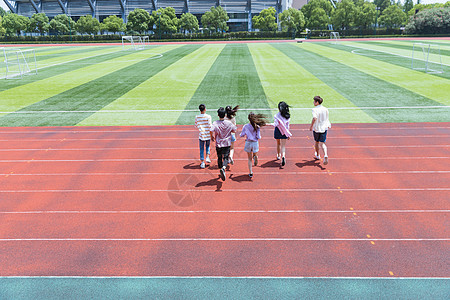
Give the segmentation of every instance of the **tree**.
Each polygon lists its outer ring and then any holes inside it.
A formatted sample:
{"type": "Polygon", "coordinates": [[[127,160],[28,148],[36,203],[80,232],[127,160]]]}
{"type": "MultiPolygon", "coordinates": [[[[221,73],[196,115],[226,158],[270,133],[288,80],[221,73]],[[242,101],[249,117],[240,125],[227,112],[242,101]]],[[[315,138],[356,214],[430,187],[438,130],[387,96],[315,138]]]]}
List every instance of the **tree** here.
{"type": "Polygon", "coordinates": [[[359,27],[360,28],[368,28],[372,26],[375,22],[376,16],[377,13],[375,4],[368,2],[364,2],[361,6],[357,6],[355,12],[355,14],[354,25],[359,27]]]}
{"type": "Polygon", "coordinates": [[[301,8],[301,12],[302,12],[306,20],[306,28],[323,28],[329,23],[327,19],[327,24],[323,25],[325,18],[322,11],[317,9],[320,8],[324,10],[329,20],[329,18],[333,10],[333,6],[331,4],[329,0],[311,0],[301,8]],[[315,24],[313,25],[310,24],[315,24]]]}
{"type": "Polygon", "coordinates": [[[341,0],[343,1],[338,3],[336,8],[332,13],[331,20],[334,27],[341,30],[348,29],[352,27],[354,22],[355,12],[356,8],[354,3],[350,0],[341,0]]]}
{"type": "Polygon", "coordinates": [[[211,7],[210,11],[204,12],[206,13],[202,15],[201,20],[202,26],[209,29],[212,32],[224,32],[228,30],[229,28],[226,23],[229,19],[229,18],[226,11],[220,6],[216,7],[211,7]]]}
{"type": "Polygon", "coordinates": [[[125,25],[122,18],[118,17],[115,15],[111,15],[104,19],[101,25],[101,28],[104,30],[115,33],[120,32],[125,30],[125,25]]]}
{"type": "Polygon", "coordinates": [[[66,34],[70,32],[75,30],[76,23],[70,17],[65,14],[61,14],[56,16],[49,22],[50,29],[60,34],[66,34]]]}
{"type": "Polygon", "coordinates": [[[19,36],[21,31],[27,29],[30,22],[28,18],[23,16],[12,13],[7,13],[2,19],[2,25],[5,30],[7,35],[16,34],[19,36]]]}
{"type": "Polygon", "coordinates": [[[30,22],[28,28],[28,32],[33,32],[40,33],[40,35],[42,35],[47,32],[48,32],[50,26],[49,25],[49,18],[44,14],[46,13],[36,13],[35,15],[34,13],[30,19],[30,22]]]}
{"type": "Polygon", "coordinates": [[[306,22],[303,13],[299,10],[293,8],[289,8],[283,12],[279,15],[280,20],[280,24],[283,31],[286,31],[295,35],[296,32],[298,32],[302,31],[306,22]]]}
{"type": "Polygon", "coordinates": [[[403,10],[406,14],[407,13],[412,9],[413,9],[414,3],[413,5],[413,0],[405,0],[405,2],[403,6],[403,10]]]}
{"type": "Polygon", "coordinates": [[[252,24],[253,28],[258,29],[262,31],[273,31],[277,29],[276,16],[275,18],[276,12],[276,11],[274,7],[269,7],[269,8],[262,10],[259,15],[254,16],[252,19],[252,24]]]}
{"type": "Polygon", "coordinates": [[[100,30],[100,23],[95,17],[94,19],[91,15],[81,16],[80,18],[76,23],[75,27],[78,32],[82,34],[86,33],[87,34],[94,34],[99,32],[100,30]]]}
{"type": "Polygon", "coordinates": [[[388,28],[393,28],[400,27],[406,20],[406,15],[400,7],[396,5],[391,5],[383,11],[379,21],[381,25],[383,25],[387,27],[388,28]]]}
{"type": "Polygon", "coordinates": [[[156,11],[152,11],[151,19],[156,27],[155,32],[164,33],[172,33],[177,32],[177,31],[179,27],[179,21],[175,13],[175,9],[171,7],[166,7],[165,9],[161,8],[156,11]]]}
{"type": "Polygon", "coordinates": [[[148,30],[151,19],[150,15],[146,10],[137,8],[131,12],[128,16],[128,20],[126,26],[128,30],[138,31],[136,32],[142,33],[148,30]]]}
{"type": "Polygon", "coordinates": [[[190,32],[195,31],[199,29],[199,24],[198,20],[195,16],[190,13],[183,13],[179,21],[180,28],[186,32],[190,32]]]}
{"type": "Polygon", "coordinates": [[[380,11],[382,11],[386,9],[387,7],[391,5],[391,0],[375,0],[372,2],[376,5],[375,6],[380,8],[380,11]]]}
{"type": "Polygon", "coordinates": [[[308,18],[307,27],[310,29],[322,29],[326,28],[329,23],[329,17],[324,9],[320,7],[316,7],[311,13],[309,20],[308,18]]]}
{"type": "Polygon", "coordinates": [[[405,28],[405,31],[409,34],[415,33],[418,34],[450,34],[450,7],[443,7],[441,8],[437,8],[427,9],[419,12],[415,15],[409,19],[409,22],[405,28]]]}
{"type": "Polygon", "coordinates": [[[6,15],[7,14],[5,10],[1,7],[0,8],[0,17],[2,17],[6,15]]]}
{"type": "Polygon", "coordinates": [[[5,28],[2,26],[2,18],[0,15],[0,34],[1,36],[5,34],[6,32],[5,28]]]}

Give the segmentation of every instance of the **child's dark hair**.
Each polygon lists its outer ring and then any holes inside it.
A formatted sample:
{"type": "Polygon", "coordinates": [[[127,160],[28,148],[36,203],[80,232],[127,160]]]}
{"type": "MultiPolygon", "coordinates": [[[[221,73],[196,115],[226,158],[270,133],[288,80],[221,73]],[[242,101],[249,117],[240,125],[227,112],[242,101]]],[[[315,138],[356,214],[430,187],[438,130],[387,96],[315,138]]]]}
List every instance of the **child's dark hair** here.
{"type": "Polygon", "coordinates": [[[250,122],[255,131],[259,128],[266,125],[268,121],[266,115],[262,114],[255,114],[252,112],[250,112],[248,116],[248,119],[250,122]]]}
{"type": "Polygon", "coordinates": [[[289,119],[290,118],[289,105],[283,101],[278,103],[278,108],[281,114],[285,119],[289,119]]]}
{"type": "Polygon", "coordinates": [[[314,101],[319,102],[317,103],[322,104],[323,100],[320,96],[315,96],[314,99],[314,101]]]}
{"type": "Polygon", "coordinates": [[[224,118],[226,114],[226,112],[225,108],[221,107],[220,107],[217,112],[219,117],[220,118],[224,118]]]}
{"type": "Polygon", "coordinates": [[[236,116],[236,112],[238,111],[239,107],[239,105],[238,105],[233,108],[230,107],[232,106],[226,106],[226,110],[227,118],[231,119],[236,116]]]}
{"type": "Polygon", "coordinates": [[[204,111],[206,108],[204,104],[200,104],[199,107],[200,112],[204,111]]]}

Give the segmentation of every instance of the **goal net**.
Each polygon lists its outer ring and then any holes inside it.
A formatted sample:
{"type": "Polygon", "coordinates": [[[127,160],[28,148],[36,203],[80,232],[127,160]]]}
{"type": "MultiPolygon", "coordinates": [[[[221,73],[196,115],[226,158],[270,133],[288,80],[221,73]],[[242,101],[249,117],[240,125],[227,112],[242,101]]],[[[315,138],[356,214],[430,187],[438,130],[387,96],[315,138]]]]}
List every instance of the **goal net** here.
{"type": "Polygon", "coordinates": [[[6,48],[3,48],[2,53],[4,58],[2,64],[1,69],[4,76],[3,78],[10,79],[18,79],[23,78],[24,75],[37,75],[37,68],[35,50],[33,49],[6,48]]]}
{"type": "Polygon", "coordinates": [[[143,50],[149,42],[149,36],[122,36],[122,45],[123,49],[143,50]]]}
{"type": "Polygon", "coordinates": [[[440,45],[433,44],[419,43],[413,43],[412,57],[411,66],[412,69],[425,71],[427,73],[443,73],[443,67],[441,55],[440,50],[440,45]]]}
{"type": "Polygon", "coordinates": [[[333,43],[337,43],[340,39],[340,37],[339,32],[330,32],[330,39],[333,43]]]}

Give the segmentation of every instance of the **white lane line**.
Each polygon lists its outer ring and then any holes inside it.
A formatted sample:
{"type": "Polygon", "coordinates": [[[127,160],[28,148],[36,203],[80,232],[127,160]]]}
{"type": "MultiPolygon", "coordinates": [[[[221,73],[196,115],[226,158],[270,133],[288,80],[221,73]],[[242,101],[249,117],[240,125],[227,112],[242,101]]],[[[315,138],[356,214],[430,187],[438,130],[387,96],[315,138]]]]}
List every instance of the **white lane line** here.
{"type": "MultiPolygon", "coordinates": [[[[46,145],[44,148],[20,148],[0,149],[0,152],[19,151],[94,151],[117,150],[178,150],[182,151],[189,150],[198,150],[198,147],[179,147],[175,148],[171,147],[118,147],[80,148],[49,148],[48,149],[46,145]]],[[[437,145],[435,144],[427,144],[425,145],[373,145],[371,146],[367,145],[341,146],[337,146],[331,145],[332,149],[339,148],[345,149],[350,148],[415,148],[446,148],[450,147],[450,144],[437,145]]],[[[289,146],[289,149],[311,149],[311,146],[289,146]]],[[[259,149],[276,149],[276,147],[268,147],[260,146],[259,149]]]]}
{"type": "MultiPolygon", "coordinates": [[[[35,163],[46,162],[134,162],[157,161],[189,161],[193,162],[198,160],[198,158],[138,158],[134,159],[128,158],[123,159],[28,159],[6,160],[0,160],[0,163],[23,162],[35,163]]],[[[357,157],[353,157],[331,158],[334,160],[415,160],[419,159],[423,160],[436,159],[450,159],[450,156],[442,156],[440,157],[363,157],[359,158],[357,157]]],[[[305,160],[305,157],[301,158],[288,158],[292,161],[299,161],[305,160]]],[[[265,160],[272,161],[274,158],[259,157],[260,160],[265,160]]],[[[247,158],[236,158],[235,161],[247,161],[247,158]]]]}
{"type": "MultiPolygon", "coordinates": [[[[128,130],[124,131],[114,130],[91,130],[87,128],[84,130],[79,130],[84,127],[77,126],[72,128],[78,128],[75,130],[37,130],[19,131],[16,127],[12,127],[12,131],[0,131],[1,134],[14,134],[43,133],[126,133],[141,133],[164,132],[172,131],[175,132],[193,132],[197,133],[199,131],[196,129],[171,129],[171,128],[184,126],[169,125],[167,129],[158,129],[128,130]]],[[[450,129],[450,127],[444,126],[437,126],[435,127],[428,126],[424,127],[377,127],[373,128],[369,127],[333,127],[332,129],[334,132],[344,130],[390,130],[388,131],[397,130],[418,130],[416,129],[424,130],[431,129],[429,130],[438,129],[450,129]]],[[[309,132],[309,129],[305,128],[293,128],[289,131],[305,131],[309,132]]],[[[150,128],[153,127],[161,127],[159,126],[145,126],[150,128]]],[[[130,128],[133,126],[126,126],[126,128],[130,128]]]]}
{"type": "Polygon", "coordinates": [[[345,210],[341,211],[325,210],[217,210],[207,211],[203,210],[193,211],[166,211],[160,210],[162,211],[0,211],[0,214],[209,214],[207,213],[216,214],[225,214],[229,213],[246,214],[254,214],[277,213],[295,214],[299,213],[312,214],[322,214],[345,213],[343,214],[352,213],[448,213],[450,210],[345,210]]]}
{"type": "Polygon", "coordinates": [[[267,192],[271,193],[276,192],[337,192],[367,191],[383,191],[387,192],[392,191],[450,191],[450,188],[435,188],[431,187],[429,188],[375,188],[359,189],[355,188],[351,189],[342,188],[330,189],[324,188],[326,189],[225,189],[221,190],[191,189],[187,190],[175,189],[156,189],[152,190],[148,189],[80,189],[73,189],[51,190],[47,189],[39,190],[0,190],[0,193],[79,193],[77,192],[86,193],[143,193],[162,192],[166,193],[170,192],[181,193],[185,192],[188,193],[200,193],[213,192],[211,193],[224,192],[267,192]]]}
{"type": "Polygon", "coordinates": [[[288,242],[292,241],[362,241],[366,242],[371,241],[382,241],[405,242],[414,241],[412,242],[421,241],[450,241],[450,238],[377,238],[379,239],[367,238],[204,238],[198,237],[200,238],[0,238],[0,240],[5,242],[10,241],[284,241],[288,242]]]}
{"type": "Polygon", "coordinates": [[[224,279],[228,280],[243,279],[273,279],[277,280],[282,279],[328,279],[351,280],[425,280],[444,280],[449,281],[449,277],[397,277],[393,276],[389,277],[350,277],[342,277],[332,276],[328,277],[324,276],[290,276],[292,277],[284,276],[214,276],[141,276],[79,276],[69,275],[65,276],[0,276],[0,279],[16,279],[40,278],[57,279],[61,278],[66,279],[79,279],[83,278],[88,279],[224,279]]]}
{"type": "MultiPolygon", "coordinates": [[[[166,176],[181,175],[190,175],[201,176],[203,175],[210,176],[210,173],[200,172],[116,172],[85,172],[87,173],[80,172],[78,173],[0,173],[0,176],[133,176],[156,175],[161,176],[168,175],[166,176]]],[[[419,171],[329,171],[333,174],[448,174],[450,171],[424,171],[419,171]]],[[[325,175],[329,175],[329,173],[324,171],[318,172],[310,171],[312,172],[259,172],[258,175],[325,175]]],[[[241,175],[248,175],[247,172],[234,172],[232,176],[241,175]]]]}
{"type": "MultiPolygon", "coordinates": [[[[7,114],[11,113],[18,114],[37,114],[56,113],[60,114],[69,113],[136,113],[168,113],[172,112],[176,113],[183,112],[198,112],[198,109],[176,109],[172,110],[154,109],[150,109],[146,110],[94,110],[72,111],[57,110],[53,111],[0,111],[0,114],[7,114]]],[[[446,109],[450,108],[450,106],[440,105],[436,106],[401,106],[397,107],[393,106],[375,107],[326,107],[330,110],[364,110],[405,109],[446,109]]],[[[277,108],[240,108],[239,111],[277,111],[277,108]]],[[[311,110],[311,107],[307,107],[299,108],[291,107],[290,110],[311,110]]]]}
{"type": "MultiPolygon", "coordinates": [[[[18,141],[22,142],[41,141],[72,141],[135,141],[168,140],[193,140],[196,138],[190,137],[158,137],[136,138],[77,138],[59,137],[61,138],[45,139],[1,139],[0,142],[13,142],[18,141]]],[[[450,138],[450,135],[386,135],[376,135],[370,136],[358,136],[358,139],[383,138],[393,138],[397,139],[402,138],[450,138]]],[[[354,136],[331,136],[327,139],[340,139],[338,140],[347,139],[355,139],[354,136]]],[[[308,139],[310,136],[298,136],[300,137],[295,137],[295,139],[308,139]]]]}

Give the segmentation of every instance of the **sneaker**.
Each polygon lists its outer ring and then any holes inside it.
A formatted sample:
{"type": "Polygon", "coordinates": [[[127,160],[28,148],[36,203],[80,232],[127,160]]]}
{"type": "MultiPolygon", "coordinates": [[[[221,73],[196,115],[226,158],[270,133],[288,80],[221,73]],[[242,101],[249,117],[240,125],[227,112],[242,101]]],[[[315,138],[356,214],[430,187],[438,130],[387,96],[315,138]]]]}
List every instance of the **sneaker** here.
{"type": "Polygon", "coordinates": [[[226,176],[225,167],[222,167],[220,170],[220,178],[224,181],[226,180],[226,176]]]}
{"type": "Polygon", "coordinates": [[[229,157],[229,163],[232,165],[234,165],[234,161],[233,158],[229,157]]]}
{"type": "Polygon", "coordinates": [[[323,161],[324,165],[327,165],[328,163],[328,158],[329,157],[325,156],[323,161]]]}
{"type": "Polygon", "coordinates": [[[286,162],[285,157],[282,157],[282,160],[281,165],[284,166],[285,166],[286,162]]]}
{"type": "Polygon", "coordinates": [[[253,157],[254,161],[254,166],[257,166],[258,162],[258,158],[255,154],[253,157]]]}
{"type": "Polygon", "coordinates": [[[320,160],[321,156],[320,158],[320,155],[317,154],[317,152],[314,153],[314,157],[316,160],[320,160]]]}
{"type": "Polygon", "coordinates": [[[251,179],[253,177],[253,173],[251,173],[248,175],[251,179]]]}
{"type": "Polygon", "coordinates": [[[210,156],[206,157],[206,161],[207,163],[211,163],[210,157],[208,157],[210,156]]]}
{"type": "Polygon", "coordinates": [[[282,158],[278,155],[277,154],[276,160],[280,160],[282,158]]]}
{"type": "Polygon", "coordinates": [[[205,168],[205,164],[203,161],[200,165],[200,168],[204,169],[205,168]]]}

